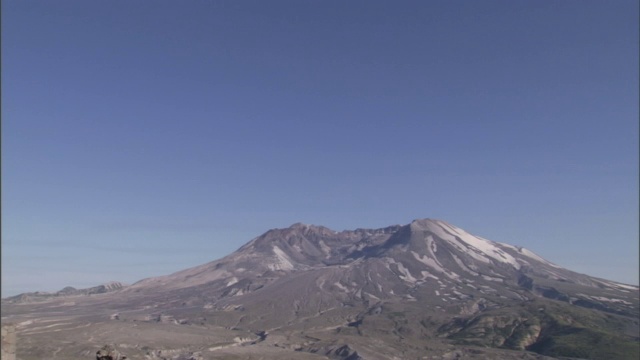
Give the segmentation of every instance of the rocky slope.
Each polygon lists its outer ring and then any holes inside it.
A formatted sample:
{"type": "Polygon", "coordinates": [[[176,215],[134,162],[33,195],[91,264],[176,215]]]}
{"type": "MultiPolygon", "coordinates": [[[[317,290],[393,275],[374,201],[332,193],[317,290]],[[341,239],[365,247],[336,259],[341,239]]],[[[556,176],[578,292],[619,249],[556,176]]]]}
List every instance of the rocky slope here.
{"type": "MultiPolygon", "coordinates": [[[[305,354],[312,357],[336,359],[493,358],[576,357],[594,359],[623,359],[640,355],[638,329],[639,303],[637,287],[576,273],[546,261],[529,250],[480,238],[443,221],[422,218],[402,226],[337,232],[321,226],[295,224],[288,228],[271,230],[254,239],[227,257],[169,275],[146,279],[129,286],[97,296],[75,298],[74,317],[97,319],[119,328],[128,324],[163,327],[169,326],[216,331],[222,339],[240,333],[239,339],[213,346],[191,341],[181,345],[184,350],[210,359],[225,353],[228,358],[250,358],[257,353],[292,358],[305,354]]],[[[46,317],[60,307],[50,303],[58,298],[52,296],[47,306],[3,301],[3,318],[28,321],[33,312],[46,317]]],[[[33,334],[33,323],[23,329],[23,333],[33,334]]],[[[139,343],[133,349],[143,351],[139,343]]]]}
{"type": "Polygon", "coordinates": [[[459,228],[439,220],[423,219],[404,226],[395,226],[379,229],[336,232],[321,226],[295,224],[288,228],[271,230],[254,239],[234,253],[222,259],[166,276],[146,279],[127,288],[124,292],[170,291],[206,285],[207,291],[220,299],[249,294],[268,285],[283,286],[277,280],[284,279],[288,287],[307,286],[291,282],[298,278],[314,278],[315,289],[334,297],[346,297],[366,301],[411,296],[412,291],[430,290],[433,297],[445,302],[448,298],[440,294],[454,291],[466,293],[468,297],[495,294],[517,300],[529,300],[540,296],[584,307],[631,316],[638,316],[637,297],[638,287],[618,283],[573,272],[553,264],[524,248],[496,242],[474,236],[459,228]]]}

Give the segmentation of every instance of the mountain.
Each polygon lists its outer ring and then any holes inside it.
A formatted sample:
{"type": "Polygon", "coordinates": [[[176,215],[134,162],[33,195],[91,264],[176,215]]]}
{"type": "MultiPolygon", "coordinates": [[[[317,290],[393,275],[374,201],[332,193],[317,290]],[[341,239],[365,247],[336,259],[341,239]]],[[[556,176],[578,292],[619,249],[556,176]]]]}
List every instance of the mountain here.
{"type": "Polygon", "coordinates": [[[116,281],[112,281],[107,283],[100,285],[84,289],[78,289],[68,286],[54,293],[46,292],[35,292],[23,293],[15,296],[2,299],[3,303],[20,303],[44,301],[53,298],[99,294],[119,290],[127,285],[116,281]]]}
{"type": "MultiPolygon", "coordinates": [[[[576,273],[556,265],[526,249],[477,237],[442,220],[421,219],[405,225],[337,232],[322,226],[295,224],[288,228],[270,230],[224,258],[169,275],[145,279],[117,290],[90,296],[74,294],[73,308],[67,309],[59,296],[28,303],[18,301],[19,297],[3,300],[2,320],[25,323],[20,331],[38,351],[23,350],[23,359],[45,355],[52,336],[75,331],[78,326],[99,327],[102,336],[127,348],[131,355],[161,358],[225,358],[434,359],[532,359],[555,358],[620,359],[637,358],[640,352],[638,287],[576,273]],[[148,335],[125,336],[132,327],[148,329],[148,335]],[[67,324],[51,329],[42,321],[63,321],[67,324]],[[164,335],[170,340],[157,342],[164,335]]],[[[74,342],[75,349],[87,348],[96,337],[88,336],[83,346],[84,331],[74,342]]]]}

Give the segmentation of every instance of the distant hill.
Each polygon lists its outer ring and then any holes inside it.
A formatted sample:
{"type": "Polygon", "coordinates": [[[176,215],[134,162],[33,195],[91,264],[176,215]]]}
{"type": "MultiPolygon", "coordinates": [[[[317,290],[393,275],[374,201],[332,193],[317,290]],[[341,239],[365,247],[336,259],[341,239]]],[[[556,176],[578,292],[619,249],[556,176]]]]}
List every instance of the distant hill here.
{"type": "Polygon", "coordinates": [[[44,292],[34,292],[24,293],[14,296],[2,299],[2,303],[16,303],[35,302],[42,301],[53,298],[92,295],[106,293],[112,291],[119,290],[126,286],[119,282],[113,281],[108,283],[84,289],[78,289],[68,286],[54,293],[44,292]]]}

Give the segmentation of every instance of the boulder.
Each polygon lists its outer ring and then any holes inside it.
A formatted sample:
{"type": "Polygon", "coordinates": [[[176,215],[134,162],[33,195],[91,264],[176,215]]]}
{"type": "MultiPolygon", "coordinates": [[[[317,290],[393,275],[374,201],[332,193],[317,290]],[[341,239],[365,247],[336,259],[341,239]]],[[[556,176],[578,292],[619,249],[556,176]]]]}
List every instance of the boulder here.
{"type": "Polygon", "coordinates": [[[122,355],[113,345],[104,345],[96,354],[96,360],[122,360],[126,359],[126,356],[122,355]]]}

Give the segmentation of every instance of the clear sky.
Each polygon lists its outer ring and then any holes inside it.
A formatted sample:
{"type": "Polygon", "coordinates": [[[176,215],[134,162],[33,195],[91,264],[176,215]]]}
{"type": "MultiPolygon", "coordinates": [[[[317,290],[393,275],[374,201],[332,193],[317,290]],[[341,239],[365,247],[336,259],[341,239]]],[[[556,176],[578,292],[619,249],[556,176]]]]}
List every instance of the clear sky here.
{"type": "Polygon", "coordinates": [[[219,259],[267,230],[300,222],[322,225],[338,230],[405,224],[417,218],[440,218],[488,239],[524,246],[553,262],[579,272],[638,285],[639,1],[472,1],[176,1],[3,0],[2,5],[2,296],[28,291],[56,291],[67,285],[83,288],[114,280],[130,283],[219,259]]]}

